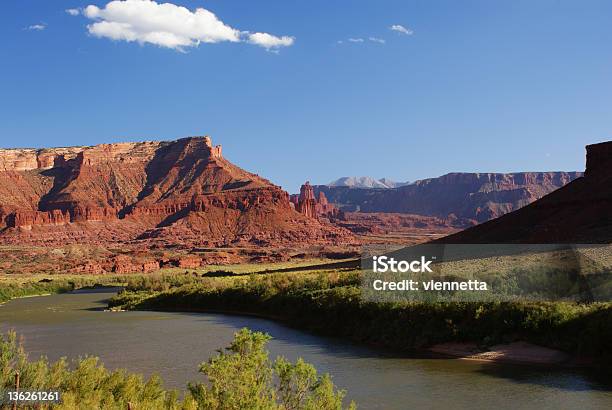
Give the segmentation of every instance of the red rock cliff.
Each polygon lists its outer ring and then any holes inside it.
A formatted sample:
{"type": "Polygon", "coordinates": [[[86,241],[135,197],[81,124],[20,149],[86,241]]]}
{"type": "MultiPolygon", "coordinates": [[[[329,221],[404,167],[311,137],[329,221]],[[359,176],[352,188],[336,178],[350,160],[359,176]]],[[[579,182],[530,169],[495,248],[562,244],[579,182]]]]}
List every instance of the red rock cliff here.
{"type": "Polygon", "coordinates": [[[276,242],[291,241],[297,238],[328,242],[343,241],[351,238],[347,231],[322,225],[292,210],[287,193],[267,180],[233,165],[223,157],[221,146],[213,146],[210,137],[193,137],[170,142],[150,142],[106,144],[96,146],[37,150],[0,150],[0,229],[0,243],[41,242],[45,243],[150,240],[178,243],[185,241],[201,244],[227,244],[235,242],[276,242]]]}

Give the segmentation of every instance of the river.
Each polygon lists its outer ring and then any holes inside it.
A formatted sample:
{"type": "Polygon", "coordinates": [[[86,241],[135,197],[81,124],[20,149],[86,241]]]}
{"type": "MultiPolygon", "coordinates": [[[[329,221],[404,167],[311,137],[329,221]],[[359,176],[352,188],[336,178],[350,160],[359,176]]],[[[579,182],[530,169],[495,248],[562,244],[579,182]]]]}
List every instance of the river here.
{"type": "Polygon", "coordinates": [[[274,338],[268,345],[272,358],[281,355],[293,360],[300,357],[315,365],[319,371],[330,373],[338,387],[348,390],[348,397],[355,400],[361,409],[443,408],[448,409],[488,408],[505,409],[612,409],[612,382],[601,375],[584,370],[486,363],[453,359],[400,357],[396,354],[354,345],[338,339],[315,336],[265,319],[219,314],[148,312],[104,312],[105,302],[113,293],[108,289],[12,300],[0,307],[0,330],[15,329],[24,339],[24,344],[31,357],[45,355],[53,361],[64,355],[70,358],[88,355],[99,356],[107,368],[125,368],[148,376],[158,372],[167,387],[182,389],[188,381],[202,380],[197,372],[198,364],[214,354],[217,349],[228,345],[236,331],[244,327],[269,333],[274,338]]]}

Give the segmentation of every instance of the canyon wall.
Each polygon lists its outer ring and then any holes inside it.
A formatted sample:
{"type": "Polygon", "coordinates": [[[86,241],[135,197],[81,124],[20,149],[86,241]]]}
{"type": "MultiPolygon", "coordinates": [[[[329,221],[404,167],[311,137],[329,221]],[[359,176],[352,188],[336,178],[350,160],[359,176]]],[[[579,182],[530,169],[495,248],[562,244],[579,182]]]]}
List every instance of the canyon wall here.
{"type": "Polygon", "coordinates": [[[563,187],[520,209],[493,220],[439,240],[446,243],[575,243],[579,244],[598,243],[612,243],[612,141],[586,146],[587,160],[585,175],[574,180],[563,187]]]}
{"type": "Polygon", "coordinates": [[[351,211],[373,212],[405,213],[445,218],[450,217],[470,220],[480,223],[493,219],[524,206],[563,186],[582,175],[578,172],[525,172],[508,174],[494,173],[450,173],[440,177],[421,180],[405,186],[389,189],[368,189],[344,187],[314,186],[315,193],[323,192],[331,202],[343,209],[351,211]]]}

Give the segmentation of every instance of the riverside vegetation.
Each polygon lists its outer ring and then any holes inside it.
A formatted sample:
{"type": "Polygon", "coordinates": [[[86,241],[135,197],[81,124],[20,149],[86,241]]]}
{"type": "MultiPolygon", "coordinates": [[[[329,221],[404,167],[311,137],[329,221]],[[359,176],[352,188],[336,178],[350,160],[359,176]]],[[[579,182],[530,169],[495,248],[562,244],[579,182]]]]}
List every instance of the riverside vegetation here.
{"type": "MultiPolygon", "coordinates": [[[[320,376],[314,367],[300,359],[292,363],[281,357],[272,362],[265,347],[270,335],[243,329],[236,333],[233,342],[216,356],[201,364],[199,370],[206,378],[206,382],[190,383],[182,395],[173,390],[165,390],[161,380],[154,376],[145,381],[142,376],[122,370],[109,371],[94,357],[88,357],[69,363],[65,358],[51,364],[44,357],[37,360],[29,360],[14,331],[0,337],[0,383],[3,391],[14,391],[16,387],[15,375],[19,374],[19,391],[61,391],[61,403],[46,404],[45,408],[69,410],[74,409],[186,409],[235,409],[288,410],[292,409],[317,410],[340,410],[344,408],[356,409],[354,402],[343,408],[345,392],[336,389],[329,375],[320,376]]],[[[43,405],[26,405],[19,408],[43,408],[43,405]]]]}
{"type": "Polygon", "coordinates": [[[131,278],[123,291],[109,301],[111,309],[126,310],[215,311],[254,314],[280,320],[289,325],[322,334],[347,338],[358,342],[400,350],[418,349],[449,341],[476,341],[483,347],[494,344],[522,340],[565,351],[572,354],[610,360],[612,340],[612,303],[528,302],[489,301],[485,302],[397,302],[377,303],[365,301],[361,296],[360,271],[349,269],[333,269],[318,271],[239,276],[231,276],[231,272],[225,272],[226,276],[211,277],[196,275],[155,275],[131,278]]]}
{"type": "Polygon", "coordinates": [[[534,302],[400,302],[375,303],[364,300],[360,286],[360,272],[353,268],[320,269],[320,263],[315,270],[307,266],[290,267],[287,271],[244,269],[240,267],[210,267],[206,270],[140,275],[62,275],[0,278],[0,303],[14,297],[63,292],[99,284],[124,287],[121,291],[109,301],[109,309],[121,310],[217,311],[260,315],[320,334],[343,337],[358,342],[405,351],[451,341],[475,341],[483,348],[493,344],[522,340],[565,351],[573,355],[588,356],[610,362],[612,358],[612,303],[534,302]]]}

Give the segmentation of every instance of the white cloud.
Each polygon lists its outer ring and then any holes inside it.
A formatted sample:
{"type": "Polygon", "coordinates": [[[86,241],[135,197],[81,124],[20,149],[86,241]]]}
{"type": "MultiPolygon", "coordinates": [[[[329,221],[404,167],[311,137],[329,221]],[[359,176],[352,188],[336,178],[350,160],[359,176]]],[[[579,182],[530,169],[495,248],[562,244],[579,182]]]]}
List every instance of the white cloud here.
{"type": "Polygon", "coordinates": [[[79,9],[73,8],[69,9],[66,9],[65,12],[70,15],[72,16],[76,16],[80,14],[80,13],[79,9]]]}
{"type": "Polygon", "coordinates": [[[390,30],[407,35],[411,35],[414,34],[414,31],[410,29],[403,26],[403,25],[396,24],[389,27],[390,30]]]}
{"type": "Polygon", "coordinates": [[[44,23],[39,23],[41,24],[37,24],[31,25],[25,28],[26,30],[37,31],[41,31],[46,29],[47,25],[44,23]]]}
{"type": "Polygon", "coordinates": [[[386,42],[387,41],[381,38],[371,37],[367,38],[372,42],[375,42],[381,44],[385,44],[386,42]]]}
{"type": "Polygon", "coordinates": [[[278,37],[267,33],[252,33],[236,29],[224,23],[212,12],[203,8],[198,8],[192,11],[184,7],[169,3],[158,3],[153,0],[112,0],[103,9],[93,5],[89,5],[84,9],[83,14],[94,22],[88,26],[89,33],[97,37],[120,41],[135,42],[142,44],[148,43],[181,51],[188,47],[196,47],[202,43],[235,42],[246,42],[260,46],[268,50],[276,50],[281,47],[291,46],[294,42],[294,38],[287,36],[278,37]]]}
{"type": "MultiPolygon", "coordinates": [[[[365,38],[358,37],[354,38],[349,38],[345,41],[352,43],[361,44],[365,42],[366,40],[365,38]]],[[[385,44],[386,40],[382,38],[376,37],[367,37],[367,41],[374,42],[380,44],[385,44]]],[[[338,40],[336,43],[340,45],[344,44],[345,40],[338,40]]]]}
{"type": "Polygon", "coordinates": [[[294,43],[295,39],[294,37],[285,36],[279,37],[274,36],[267,33],[261,33],[257,32],[248,34],[248,39],[249,43],[255,44],[265,48],[268,50],[274,49],[278,49],[280,47],[285,47],[290,46],[294,43]]]}

